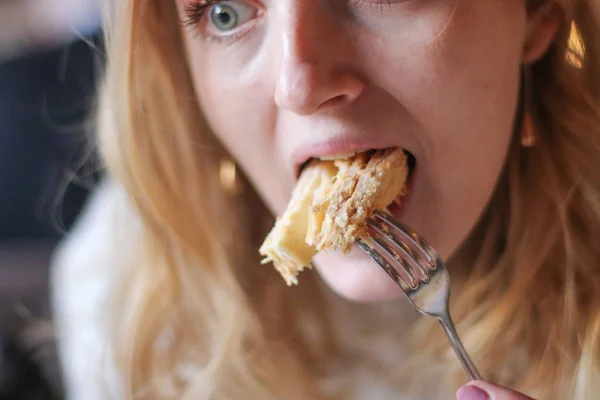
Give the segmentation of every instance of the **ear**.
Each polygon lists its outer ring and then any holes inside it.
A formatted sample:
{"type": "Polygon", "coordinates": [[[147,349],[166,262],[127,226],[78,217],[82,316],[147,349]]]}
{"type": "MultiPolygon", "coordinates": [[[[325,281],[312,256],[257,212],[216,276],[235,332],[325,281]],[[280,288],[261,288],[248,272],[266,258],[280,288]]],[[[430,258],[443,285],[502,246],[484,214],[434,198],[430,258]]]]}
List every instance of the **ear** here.
{"type": "Polygon", "coordinates": [[[523,64],[530,64],[535,62],[541,58],[548,50],[555,38],[560,27],[563,22],[563,14],[561,8],[552,0],[546,0],[543,4],[528,11],[526,34],[522,57],[523,64]]]}

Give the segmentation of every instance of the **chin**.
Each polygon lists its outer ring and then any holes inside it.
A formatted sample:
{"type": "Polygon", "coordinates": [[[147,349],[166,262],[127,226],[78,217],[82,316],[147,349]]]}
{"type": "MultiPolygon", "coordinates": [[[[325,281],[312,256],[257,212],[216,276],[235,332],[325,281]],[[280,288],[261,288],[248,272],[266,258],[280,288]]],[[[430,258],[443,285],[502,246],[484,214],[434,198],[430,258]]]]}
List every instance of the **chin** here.
{"type": "Polygon", "coordinates": [[[322,278],[332,290],[345,299],[357,302],[376,302],[397,299],[403,296],[402,292],[376,263],[355,244],[349,254],[343,254],[339,252],[320,253],[315,256],[313,263],[322,278]]]}

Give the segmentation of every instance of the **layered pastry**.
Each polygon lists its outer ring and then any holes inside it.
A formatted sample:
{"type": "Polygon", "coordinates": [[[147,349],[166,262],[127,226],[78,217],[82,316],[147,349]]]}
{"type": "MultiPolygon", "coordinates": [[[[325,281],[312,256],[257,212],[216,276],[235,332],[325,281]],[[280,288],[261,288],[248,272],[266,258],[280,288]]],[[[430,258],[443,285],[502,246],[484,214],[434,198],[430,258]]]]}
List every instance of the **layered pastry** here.
{"type": "Polygon", "coordinates": [[[407,157],[402,149],[388,149],[358,153],[346,158],[331,160],[310,160],[303,168],[286,210],[278,219],[259,250],[260,254],[264,256],[263,263],[273,263],[288,285],[297,284],[297,274],[305,268],[310,268],[312,259],[317,252],[324,251],[340,251],[348,253],[356,239],[367,235],[366,221],[370,214],[376,210],[384,210],[394,202],[399,200],[406,192],[406,184],[409,172],[407,157]]]}

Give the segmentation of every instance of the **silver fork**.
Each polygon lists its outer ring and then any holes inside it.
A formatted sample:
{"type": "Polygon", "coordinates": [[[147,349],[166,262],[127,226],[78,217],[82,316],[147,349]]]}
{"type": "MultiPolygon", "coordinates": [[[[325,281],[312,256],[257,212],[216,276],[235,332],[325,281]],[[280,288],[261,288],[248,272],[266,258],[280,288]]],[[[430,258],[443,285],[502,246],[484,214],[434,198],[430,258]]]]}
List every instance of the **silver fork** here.
{"type": "Polygon", "coordinates": [[[464,369],[471,380],[480,380],[481,376],[464,348],[453,323],[449,311],[450,280],[446,267],[438,255],[419,234],[407,226],[396,221],[386,213],[378,211],[367,221],[371,237],[359,239],[357,243],[368,255],[374,259],[402,291],[414,308],[423,314],[435,317],[441,323],[454,350],[464,369]]]}

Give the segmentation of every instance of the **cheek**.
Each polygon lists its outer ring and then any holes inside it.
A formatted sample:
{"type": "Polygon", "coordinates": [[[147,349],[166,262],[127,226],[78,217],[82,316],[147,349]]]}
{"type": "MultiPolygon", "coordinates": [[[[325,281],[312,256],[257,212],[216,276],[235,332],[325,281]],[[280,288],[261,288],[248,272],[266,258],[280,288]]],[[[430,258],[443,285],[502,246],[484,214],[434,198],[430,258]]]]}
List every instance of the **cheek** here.
{"type": "Polygon", "coordinates": [[[399,40],[393,36],[377,40],[365,35],[360,42],[362,59],[373,61],[366,65],[374,85],[385,89],[402,109],[420,123],[428,151],[437,151],[437,147],[462,145],[466,147],[472,146],[472,140],[486,136],[485,132],[472,132],[485,120],[492,131],[499,127],[504,132],[509,129],[516,98],[521,51],[521,39],[524,23],[515,17],[515,12],[499,12],[503,7],[489,7],[483,11],[475,11],[467,4],[452,11],[438,12],[417,20],[415,31],[399,40]],[[471,131],[474,138],[465,137],[466,140],[456,140],[471,131]],[[489,12],[494,18],[484,18],[489,12]]]}
{"type": "Polygon", "coordinates": [[[284,210],[291,188],[291,182],[284,169],[273,167],[280,164],[274,138],[274,125],[276,118],[269,93],[269,82],[264,79],[264,74],[260,74],[254,63],[233,62],[230,54],[211,51],[210,45],[203,44],[196,40],[191,40],[194,44],[189,46],[190,64],[195,88],[202,112],[213,132],[240,166],[263,197],[269,207],[279,213],[284,210]]]}
{"type": "MultiPolygon", "coordinates": [[[[521,38],[524,28],[524,22],[516,11],[518,7],[489,6],[486,13],[474,10],[468,5],[457,10],[452,19],[441,31],[424,30],[419,34],[408,35],[401,44],[392,40],[380,41],[377,46],[361,43],[364,58],[374,60],[370,73],[377,85],[387,91],[398,106],[398,114],[406,115],[407,127],[411,121],[416,121],[420,152],[418,156],[419,174],[415,187],[414,200],[423,204],[416,207],[423,211],[413,213],[408,222],[424,230],[436,248],[446,255],[451,254],[471,229],[488,202],[502,168],[512,133],[518,95],[521,38]],[[484,18],[487,12],[495,18],[484,18]]],[[[440,26],[441,18],[429,26],[440,26]]]]}

